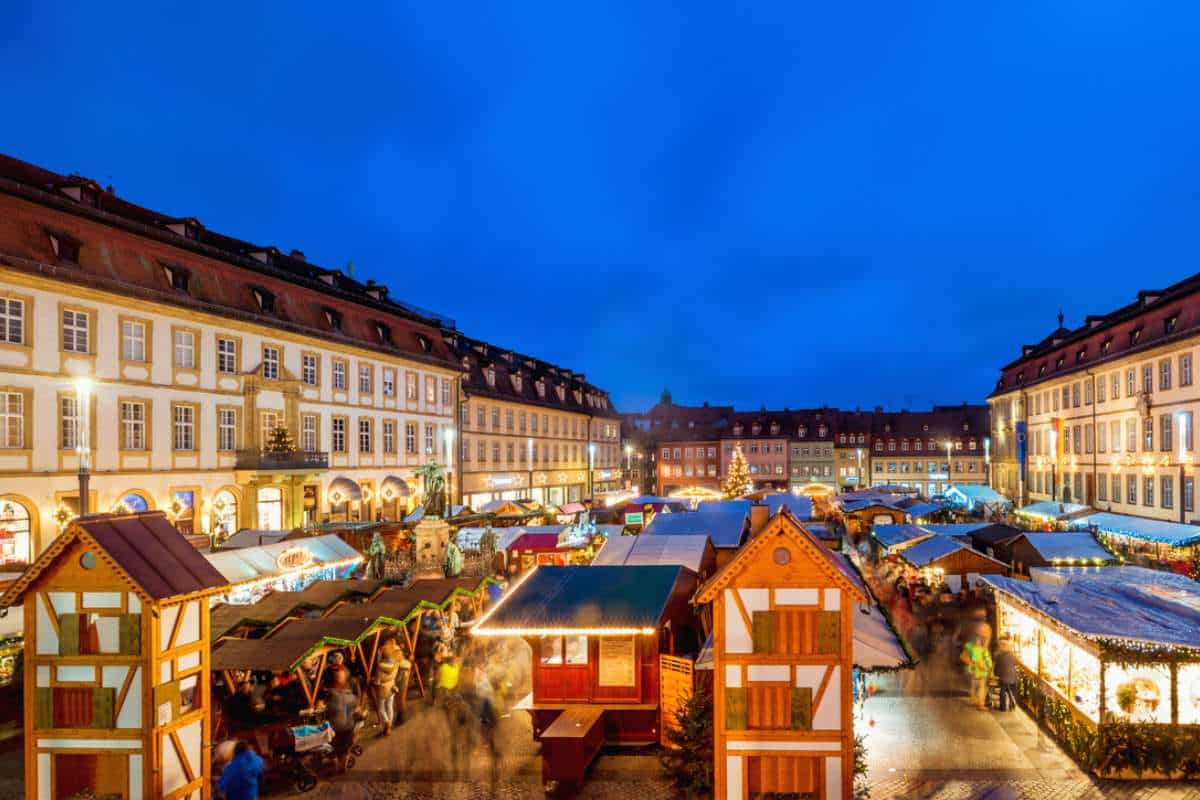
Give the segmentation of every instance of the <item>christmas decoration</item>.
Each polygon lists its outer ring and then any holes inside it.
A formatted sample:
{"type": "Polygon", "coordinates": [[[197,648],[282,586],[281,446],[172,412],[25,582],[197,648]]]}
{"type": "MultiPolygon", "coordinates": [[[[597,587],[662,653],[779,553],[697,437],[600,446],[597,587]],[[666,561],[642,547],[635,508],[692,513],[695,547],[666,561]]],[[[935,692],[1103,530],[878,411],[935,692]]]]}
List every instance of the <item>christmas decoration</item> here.
{"type": "Polygon", "coordinates": [[[752,487],[748,464],[740,446],[734,448],[734,452],[722,490],[727,499],[739,497],[750,491],[752,487]]]}
{"type": "Polygon", "coordinates": [[[660,757],[665,770],[678,791],[684,797],[712,797],[714,764],[713,749],[713,716],[712,698],[707,692],[701,691],[693,693],[677,715],[678,727],[667,729],[667,738],[673,747],[664,749],[660,757]]]}
{"type": "Polygon", "coordinates": [[[296,451],[295,443],[288,429],[282,425],[273,429],[270,437],[266,445],[266,451],[272,453],[292,453],[296,451]]]}

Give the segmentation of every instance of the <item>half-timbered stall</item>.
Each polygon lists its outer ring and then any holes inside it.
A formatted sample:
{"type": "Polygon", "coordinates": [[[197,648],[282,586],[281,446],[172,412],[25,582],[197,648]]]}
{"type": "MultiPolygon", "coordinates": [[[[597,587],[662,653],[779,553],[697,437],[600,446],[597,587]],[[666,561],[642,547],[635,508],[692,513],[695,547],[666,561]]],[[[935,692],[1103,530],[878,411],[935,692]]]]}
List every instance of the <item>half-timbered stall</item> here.
{"type": "Polygon", "coordinates": [[[1104,777],[1177,778],[1200,758],[1200,586],[1189,578],[1144,567],[1057,568],[1051,582],[1032,582],[996,576],[983,578],[996,592],[998,637],[1010,641],[1019,664],[1018,698],[1072,756],[1104,777]]]}
{"type": "Polygon", "coordinates": [[[96,515],[73,521],[1,598],[5,607],[23,602],[28,642],[25,671],[25,788],[29,800],[63,799],[83,793],[132,799],[209,797],[210,785],[209,600],[225,588],[225,579],[172,525],[162,511],[122,515],[96,515]]]}
{"type": "Polygon", "coordinates": [[[532,714],[534,735],[542,744],[544,776],[547,781],[578,782],[604,742],[651,743],[659,740],[660,663],[663,657],[698,653],[701,637],[689,599],[699,583],[694,572],[678,565],[646,566],[577,566],[536,568],[510,590],[472,629],[473,635],[521,637],[532,650],[532,693],[516,706],[532,714]]]}
{"type": "Polygon", "coordinates": [[[718,800],[746,800],[777,795],[828,799],[852,797],[853,747],[851,688],[854,645],[852,636],[856,604],[869,604],[869,593],[852,568],[813,537],[787,512],[775,514],[761,532],[699,590],[693,602],[714,606],[713,654],[715,793],[718,800]]]}

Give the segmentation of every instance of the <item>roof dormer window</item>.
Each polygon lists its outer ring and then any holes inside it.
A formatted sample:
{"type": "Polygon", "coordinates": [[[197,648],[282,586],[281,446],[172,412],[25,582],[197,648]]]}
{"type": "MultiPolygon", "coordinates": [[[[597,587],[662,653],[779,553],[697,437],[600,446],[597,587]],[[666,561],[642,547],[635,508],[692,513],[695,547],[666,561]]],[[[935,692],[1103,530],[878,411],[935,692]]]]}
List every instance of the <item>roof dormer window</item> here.
{"type": "Polygon", "coordinates": [[[418,333],[416,336],[417,341],[423,352],[430,353],[432,348],[432,340],[427,336],[418,333]]]}
{"type": "Polygon", "coordinates": [[[489,366],[484,371],[486,381],[489,387],[494,388],[496,375],[494,368],[489,366]]]}
{"type": "Polygon", "coordinates": [[[468,356],[464,356],[462,360],[462,365],[464,370],[470,370],[470,360],[468,356]]]}
{"type": "Polygon", "coordinates": [[[1174,332],[1176,328],[1178,320],[1178,314],[1172,314],[1164,320],[1164,334],[1170,334],[1174,332]]]}
{"type": "Polygon", "coordinates": [[[334,308],[325,307],[322,310],[330,330],[337,331],[342,331],[342,314],[334,308]]]}
{"type": "Polygon", "coordinates": [[[818,438],[824,439],[827,434],[827,429],[825,425],[820,425],[818,428],[818,438]]]}
{"type": "Polygon", "coordinates": [[[521,393],[523,388],[523,377],[519,373],[511,374],[511,381],[515,392],[521,393]]]}
{"type": "Polygon", "coordinates": [[[176,265],[163,264],[162,267],[168,283],[172,289],[186,293],[189,287],[190,271],[176,265]]]}
{"type": "Polygon", "coordinates": [[[741,435],[743,431],[743,427],[741,423],[736,423],[733,427],[733,433],[736,435],[741,435]]]}
{"type": "Polygon", "coordinates": [[[1044,363],[1039,366],[1038,371],[1038,376],[1041,377],[1045,375],[1046,369],[1046,364],[1044,363]]]}
{"type": "Polygon", "coordinates": [[[807,434],[807,427],[804,425],[800,425],[797,432],[799,438],[805,438],[807,434]]]}
{"type": "Polygon", "coordinates": [[[1131,331],[1129,335],[1130,346],[1134,346],[1140,341],[1140,337],[1142,332],[1142,328],[1138,327],[1131,331]]]}
{"type": "Polygon", "coordinates": [[[779,431],[779,424],[773,421],[770,425],[770,432],[773,434],[777,434],[779,431]]]}
{"type": "Polygon", "coordinates": [[[1024,381],[1024,372],[1022,371],[1017,374],[1016,380],[1018,384],[1022,384],[1024,381]]]}
{"type": "Polygon", "coordinates": [[[573,394],[576,404],[582,404],[583,398],[581,390],[574,390],[573,394]]]}
{"type": "Polygon", "coordinates": [[[753,435],[758,435],[761,431],[761,425],[757,422],[752,424],[751,430],[753,435]]]}
{"type": "Polygon", "coordinates": [[[374,325],[377,337],[380,344],[387,345],[392,345],[392,337],[391,328],[383,322],[376,322],[374,325]]]}
{"type": "Polygon", "coordinates": [[[1112,337],[1106,339],[1101,343],[1100,348],[1102,355],[1106,355],[1110,352],[1112,343],[1112,337]]]}
{"type": "Polygon", "coordinates": [[[556,392],[559,402],[565,401],[565,386],[556,386],[556,392]]]}
{"type": "Polygon", "coordinates": [[[689,419],[688,424],[689,429],[695,428],[695,424],[694,420],[690,420],[689,419]]]}
{"type": "Polygon", "coordinates": [[[1085,347],[1079,350],[1076,355],[1076,359],[1077,363],[1081,363],[1085,361],[1087,357],[1087,348],[1085,347]]]}
{"type": "Polygon", "coordinates": [[[52,249],[59,261],[78,265],[81,246],[79,240],[67,234],[55,231],[49,231],[48,233],[52,249]]]}
{"type": "Polygon", "coordinates": [[[253,287],[251,291],[260,311],[267,313],[273,313],[275,310],[275,295],[270,291],[260,287],[253,287]]]}
{"type": "Polygon", "coordinates": [[[536,381],[535,386],[538,396],[541,400],[545,398],[545,390],[546,388],[544,380],[540,379],[536,381]]]}
{"type": "Polygon", "coordinates": [[[1056,370],[1061,370],[1064,364],[1064,358],[1061,356],[1057,358],[1055,364],[1056,370]]]}

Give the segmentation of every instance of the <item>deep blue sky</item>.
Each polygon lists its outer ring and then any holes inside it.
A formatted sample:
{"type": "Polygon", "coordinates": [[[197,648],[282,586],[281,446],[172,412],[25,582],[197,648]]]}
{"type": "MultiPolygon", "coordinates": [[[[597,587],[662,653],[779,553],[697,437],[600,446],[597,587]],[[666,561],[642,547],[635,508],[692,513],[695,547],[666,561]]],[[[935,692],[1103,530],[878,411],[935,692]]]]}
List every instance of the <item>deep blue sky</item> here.
{"type": "Polygon", "coordinates": [[[1061,306],[1070,325],[1129,301],[1137,289],[1168,284],[1196,271],[1200,165],[1200,5],[1093,0],[986,3],[700,3],[520,4],[370,3],[290,3],[259,11],[256,4],[78,4],[68,12],[42,0],[19,0],[0,9],[0,150],[60,170],[89,174],[133,200],[257,242],[305,250],[311,260],[389,283],[396,295],[451,316],[468,332],[584,371],[625,409],[645,407],[668,385],[677,401],[800,407],[821,403],[907,407],[982,399],[1021,344],[1049,333],[1061,306]]]}

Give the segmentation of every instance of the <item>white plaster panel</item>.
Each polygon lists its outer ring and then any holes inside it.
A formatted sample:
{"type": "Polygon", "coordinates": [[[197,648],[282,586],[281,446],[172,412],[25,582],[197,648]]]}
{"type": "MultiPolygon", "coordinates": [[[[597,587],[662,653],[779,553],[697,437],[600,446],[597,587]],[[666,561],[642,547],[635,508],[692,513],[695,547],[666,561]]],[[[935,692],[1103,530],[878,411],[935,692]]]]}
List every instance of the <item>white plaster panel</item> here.
{"type": "Polygon", "coordinates": [[[752,613],[756,611],[765,611],[770,609],[770,589],[746,588],[738,590],[747,613],[752,613]]]}
{"type": "Polygon", "coordinates": [[[149,470],[150,466],[150,460],[149,456],[124,455],[123,462],[124,467],[130,470],[149,470]]]}
{"type": "Polygon", "coordinates": [[[58,615],[76,613],[75,594],[72,592],[51,592],[47,593],[56,614],[58,615]]]}
{"type": "Polygon", "coordinates": [[[201,654],[197,651],[181,655],[177,660],[177,673],[183,673],[200,665],[201,661],[201,654]]]}
{"type": "Polygon", "coordinates": [[[69,666],[57,666],[57,679],[61,682],[94,682],[96,679],[96,667],[89,665],[73,665],[69,666]]]}
{"type": "Polygon", "coordinates": [[[725,686],[729,688],[741,688],[742,684],[741,675],[741,669],[740,665],[725,665],[725,671],[726,675],[725,686]]]}
{"type": "Polygon", "coordinates": [[[0,456],[0,469],[7,472],[28,471],[30,470],[28,458],[22,454],[15,456],[0,456]]]}
{"type": "Polygon", "coordinates": [[[96,619],[96,626],[98,642],[102,653],[120,653],[120,621],[118,617],[109,616],[96,619]]]}
{"type": "Polygon", "coordinates": [[[127,379],[138,381],[145,381],[149,379],[149,370],[143,367],[127,366],[122,369],[122,375],[127,379]]]}
{"type": "Polygon", "coordinates": [[[819,590],[814,588],[780,588],[775,590],[775,599],[777,604],[782,605],[817,605],[819,598],[819,590]]]}
{"type": "Polygon", "coordinates": [[[82,596],[83,606],[89,608],[120,608],[122,593],[118,592],[84,592],[82,596]]]}
{"type": "Polygon", "coordinates": [[[179,635],[176,641],[176,646],[197,642],[200,638],[200,601],[196,600],[187,603],[184,612],[179,635]]]}
{"type": "Polygon", "coordinates": [[[141,612],[140,598],[136,594],[131,592],[128,596],[128,610],[130,614],[140,614],[141,612]]]}
{"type": "Polygon", "coordinates": [[[190,386],[195,386],[198,382],[198,377],[190,373],[182,372],[176,374],[175,379],[179,384],[190,386]]]}
{"type": "Polygon", "coordinates": [[[197,469],[200,465],[199,458],[196,456],[176,456],[175,461],[175,467],[179,469],[197,469]]]}
{"type": "Polygon", "coordinates": [[[129,759],[129,773],[130,777],[129,792],[129,800],[142,800],[143,796],[143,783],[142,768],[143,756],[140,754],[130,754],[129,759]]]}
{"type": "Polygon", "coordinates": [[[790,668],[786,665],[749,665],[747,677],[749,682],[762,681],[788,681],[790,677],[790,668]]]}
{"type": "Polygon", "coordinates": [[[121,688],[128,673],[129,667],[121,665],[119,666],[103,666],[101,669],[101,686],[107,688],[121,688]]]}
{"type": "Polygon", "coordinates": [[[813,741],[780,740],[776,741],[768,740],[741,740],[727,742],[727,750],[732,751],[821,751],[840,750],[841,744],[836,741],[825,742],[813,741]]]}
{"type": "Polygon", "coordinates": [[[41,596],[37,595],[35,604],[36,614],[36,651],[38,655],[57,655],[59,650],[59,638],[41,596]]]}
{"type": "Polygon", "coordinates": [[[141,739],[100,739],[38,739],[37,744],[40,749],[100,749],[123,750],[141,750],[141,739]]]}
{"type": "Polygon", "coordinates": [[[23,350],[7,350],[5,351],[0,351],[0,366],[6,366],[29,367],[29,354],[23,350]]]}
{"type": "Polygon", "coordinates": [[[840,610],[841,604],[841,590],[836,588],[826,588],[824,591],[824,610],[829,611],[833,611],[840,610]]]}
{"type": "Polygon", "coordinates": [[[164,651],[168,648],[171,636],[177,619],[180,612],[180,606],[176,605],[167,607],[163,609],[160,617],[160,651],[164,651]]]}
{"type": "MultiPolygon", "coordinates": [[[[754,650],[750,632],[745,625],[731,589],[724,590],[725,600],[725,653],[750,653],[754,650]]],[[[57,640],[55,640],[55,652],[57,652],[57,640]]]]}
{"type": "Polygon", "coordinates": [[[726,797],[730,800],[740,800],[745,797],[742,776],[742,757],[730,755],[726,757],[727,787],[726,797]]]}
{"type": "Polygon", "coordinates": [[[840,665],[833,668],[831,678],[819,705],[814,711],[813,720],[813,730],[841,730],[841,699],[842,691],[840,681],[840,665]]]}
{"type": "Polygon", "coordinates": [[[39,753],[37,756],[37,778],[38,788],[37,797],[41,800],[51,800],[53,787],[52,782],[51,754],[47,753],[39,753]]]}
{"type": "Polygon", "coordinates": [[[795,685],[799,688],[807,687],[813,689],[814,697],[826,670],[826,666],[822,665],[798,665],[795,667],[796,673],[796,681],[795,685]]]}
{"type": "Polygon", "coordinates": [[[195,722],[177,729],[177,734],[185,756],[193,770],[193,774],[200,774],[202,762],[201,731],[201,720],[195,722]]]}
{"type": "Polygon", "coordinates": [[[161,735],[160,740],[160,749],[162,765],[162,786],[164,794],[168,794],[181,787],[187,783],[186,775],[177,755],[173,744],[168,735],[161,735]]]}
{"type": "Polygon", "coordinates": [[[142,711],[141,707],[142,699],[142,672],[141,667],[135,667],[135,673],[130,684],[130,689],[120,710],[116,723],[116,728],[130,728],[134,729],[142,727],[142,711]]]}
{"type": "Polygon", "coordinates": [[[230,391],[237,390],[238,386],[238,382],[236,378],[223,377],[218,380],[218,387],[223,390],[230,391]]]}
{"type": "Polygon", "coordinates": [[[825,797],[830,798],[836,798],[841,796],[842,790],[842,758],[828,755],[825,759],[825,772],[826,786],[825,797]]]}
{"type": "Polygon", "coordinates": [[[161,685],[172,680],[172,661],[166,660],[160,664],[160,672],[159,681],[157,685],[161,685]]]}
{"type": "Polygon", "coordinates": [[[50,667],[47,665],[38,665],[36,673],[36,686],[40,688],[48,688],[51,686],[50,667]]]}

